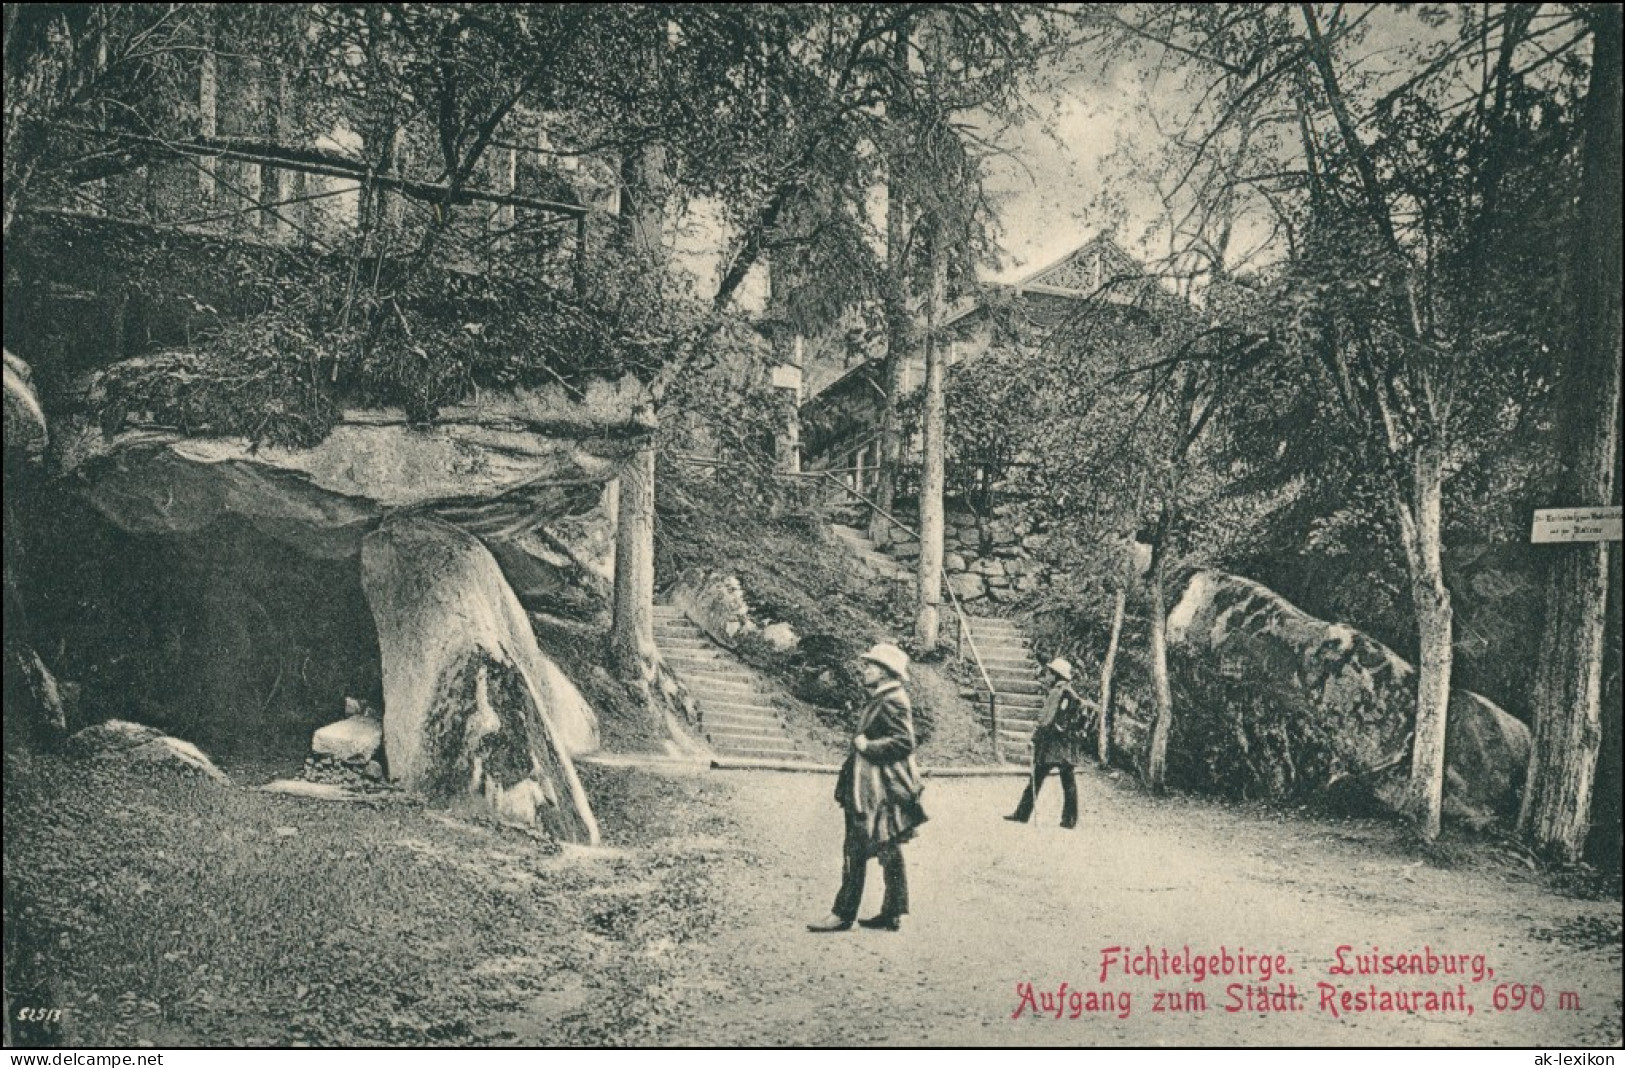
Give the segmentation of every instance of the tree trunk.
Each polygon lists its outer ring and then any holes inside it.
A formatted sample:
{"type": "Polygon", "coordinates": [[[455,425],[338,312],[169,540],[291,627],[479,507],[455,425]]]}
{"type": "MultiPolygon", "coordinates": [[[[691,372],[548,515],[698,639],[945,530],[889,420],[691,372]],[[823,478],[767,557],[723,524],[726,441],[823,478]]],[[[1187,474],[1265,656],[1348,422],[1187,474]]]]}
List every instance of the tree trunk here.
{"type": "Polygon", "coordinates": [[[1150,650],[1156,710],[1147,765],[1147,784],[1154,793],[1165,791],[1167,750],[1173,714],[1171,687],[1167,656],[1167,626],[1161,545],[1149,575],[1150,624],[1150,650]]]}
{"type": "Polygon", "coordinates": [[[922,430],[923,450],[919,506],[918,608],[915,637],[922,653],[935,649],[939,639],[944,545],[945,423],[945,351],[936,335],[945,286],[945,261],[936,232],[931,236],[931,285],[926,308],[924,345],[926,364],[925,399],[922,430]]]}
{"type": "Polygon", "coordinates": [[[1150,607],[1150,651],[1156,711],[1147,766],[1148,786],[1158,794],[1165,789],[1166,757],[1173,715],[1171,686],[1167,654],[1167,619],[1165,589],[1166,561],[1174,521],[1172,495],[1178,480],[1177,471],[1169,477],[1160,512],[1151,562],[1147,573],[1150,607]]]}
{"type": "MultiPolygon", "coordinates": [[[[872,499],[880,510],[893,514],[898,472],[903,456],[898,410],[910,347],[909,296],[906,249],[908,235],[903,153],[894,145],[888,160],[886,221],[887,243],[885,290],[883,296],[886,339],[882,386],[884,395],[877,437],[877,479],[872,499]]],[[[890,520],[876,511],[870,514],[868,537],[882,548],[893,540],[894,532],[890,520]]],[[[893,38],[893,55],[907,63],[909,32],[902,28],[893,38]]]]}
{"type": "Polygon", "coordinates": [[[1108,646],[1102,666],[1100,683],[1097,746],[1097,758],[1100,765],[1105,768],[1110,762],[1110,749],[1113,685],[1113,678],[1126,610],[1127,589],[1126,579],[1117,586],[1108,646]]]}
{"type": "MultiPolygon", "coordinates": [[[[1622,757],[1622,721],[1625,717],[1625,699],[1621,693],[1622,618],[1616,603],[1609,611],[1605,629],[1602,696],[1601,694],[1602,741],[1593,788],[1591,827],[1584,853],[1585,859],[1606,874],[1617,876],[1620,872],[1623,846],[1621,811],[1622,791],[1621,782],[1625,761],[1622,757]]],[[[1621,554],[1617,549],[1609,554],[1609,589],[1622,589],[1621,554]]]]}
{"type": "MultiPolygon", "coordinates": [[[[1583,182],[1571,277],[1575,280],[1573,337],[1562,373],[1559,437],[1565,469],[1554,506],[1600,506],[1616,502],[1621,392],[1621,10],[1614,5],[1597,5],[1587,11],[1594,28],[1594,56],[1584,116],[1583,182]]],[[[1535,733],[1518,828],[1536,850],[1563,863],[1580,859],[1590,827],[1594,783],[1601,738],[1602,671],[1609,609],[1611,545],[1600,542],[1550,546],[1545,579],[1545,624],[1536,670],[1534,702],[1535,733]]]]}
{"type": "MultiPolygon", "coordinates": [[[[294,240],[297,227],[306,214],[303,205],[289,202],[304,194],[306,181],[304,173],[288,168],[277,168],[272,171],[272,200],[278,205],[274,210],[271,224],[275,235],[281,240],[294,240]]],[[[279,66],[274,125],[274,137],[279,144],[288,145],[296,143],[303,125],[300,104],[302,97],[293,82],[286,65],[279,66]]]]}
{"type": "MultiPolygon", "coordinates": [[[[873,499],[880,509],[890,512],[894,509],[898,468],[902,462],[901,431],[898,414],[910,344],[910,329],[904,244],[906,240],[905,208],[900,182],[892,181],[888,189],[887,226],[888,244],[885,304],[886,352],[883,365],[884,397],[877,439],[877,478],[873,499]]],[[[871,514],[868,533],[870,540],[880,547],[890,543],[893,533],[890,521],[878,512],[871,514]]]]}
{"type": "Polygon", "coordinates": [[[1126,605],[1129,587],[1139,579],[1136,551],[1135,529],[1144,506],[1149,473],[1141,471],[1132,509],[1122,530],[1123,555],[1120,561],[1108,647],[1102,666],[1100,685],[1097,759],[1102,767],[1109,766],[1111,754],[1112,704],[1115,666],[1126,615],[1126,605]]]}
{"type": "Polygon", "coordinates": [[[655,451],[645,447],[622,472],[619,481],[616,550],[613,595],[613,620],[610,644],[617,674],[627,681],[646,685],[654,676],[656,649],[653,636],[654,550],[654,501],[655,451]]]}
{"type": "Polygon", "coordinates": [[[1419,446],[1413,467],[1412,504],[1396,499],[1396,509],[1406,550],[1418,635],[1418,676],[1408,810],[1422,836],[1431,841],[1439,834],[1445,766],[1445,744],[1453,658],[1453,631],[1451,597],[1444,580],[1442,564],[1442,447],[1436,442],[1419,446]]]}
{"type": "MultiPolygon", "coordinates": [[[[653,635],[655,483],[656,457],[653,446],[642,449],[620,474],[617,497],[616,544],[610,653],[618,677],[637,686],[645,695],[652,716],[655,712],[653,695],[648,685],[658,674],[657,652],[653,635]]],[[[651,288],[659,284],[655,268],[664,261],[664,225],[663,150],[653,146],[630,150],[621,163],[623,185],[618,222],[620,244],[650,269],[643,283],[651,288]]]]}
{"type": "MultiPolygon", "coordinates": [[[[218,132],[218,58],[213,48],[212,34],[206,34],[203,49],[199,56],[198,107],[198,133],[202,138],[214,138],[218,132]]],[[[207,156],[197,159],[198,194],[206,201],[212,201],[216,197],[218,161],[214,157],[207,156]]]]}

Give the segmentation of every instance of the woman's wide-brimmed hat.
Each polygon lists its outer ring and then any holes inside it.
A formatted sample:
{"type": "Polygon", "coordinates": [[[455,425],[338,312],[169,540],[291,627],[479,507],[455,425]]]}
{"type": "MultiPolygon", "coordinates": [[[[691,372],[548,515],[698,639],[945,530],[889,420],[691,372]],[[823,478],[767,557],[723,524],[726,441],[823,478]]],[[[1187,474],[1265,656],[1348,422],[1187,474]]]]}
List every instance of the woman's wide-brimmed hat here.
{"type": "Polygon", "coordinates": [[[1074,671],[1069,661],[1064,658],[1056,658],[1046,665],[1046,669],[1063,680],[1070,682],[1074,671]]]}
{"type": "Polygon", "coordinates": [[[909,681],[909,668],[910,659],[907,653],[895,645],[887,643],[880,643],[873,646],[866,652],[861,655],[860,659],[870,661],[880,665],[904,682],[909,681]]]}

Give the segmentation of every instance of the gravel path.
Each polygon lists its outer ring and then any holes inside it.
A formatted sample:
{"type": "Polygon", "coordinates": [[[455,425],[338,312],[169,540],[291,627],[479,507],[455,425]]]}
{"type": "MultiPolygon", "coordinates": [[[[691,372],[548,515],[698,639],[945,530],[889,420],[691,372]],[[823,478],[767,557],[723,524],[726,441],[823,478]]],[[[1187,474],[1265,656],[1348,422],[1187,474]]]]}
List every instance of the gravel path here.
{"type": "MultiPolygon", "coordinates": [[[[1122,779],[1081,771],[1082,827],[1069,833],[1058,828],[1059,789],[1048,783],[1032,827],[1004,822],[1021,787],[1019,778],[945,778],[930,783],[924,801],[933,819],[906,851],[914,908],[902,932],[806,933],[804,923],[825,915],[838,883],[841,824],[826,775],[725,772],[729,815],[750,858],[713,873],[717,927],[689,961],[660,1041],[682,1044],[916,1044],[1577,1046],[1620,1043],[1621,975],[1619,903],[1562,897],[1523,866],[1490,858],[1458,871],[1416,860],[1384,823],[1309,817],[1185,798],[1154,799],[1122,779]],[[1112,946],[1206,954],[1245,952],[1285,957],[1282,975],[1206,976],[1099,975],[1104,949],[1112,946]],[[1455,975],[1329,975],[1339,945],[1353,968],[1356,953],[1483,954],[1481,981],[1455,975]],[[1366,994],[1373,985],[1380,990],[1464,992],[1472,1011],[1329,1011],[1343,992],[1366,994]],[[1295,1011],[1225,1011],[1247,981],[1272,993],[1296,990],[1295,1011]],[[1541,1010],[1495,1011],[1496,990],[1502,983],[1540,984],[1545,999],[1541,1010]],[[1156,991],[1177,995],[1185,1010],[1205,999],[1205,1011],[1156,1012],[1156,991]],[[1061,1018],[1033,1013],[1065,982],[1061,1018]],[[1340,986],[1328,1004],[1319,982],[1340,986]],[[1567,990],[1580,1008],[1558,1006],[1567,990]]],[[[881,888],[873,868],[863,914],[875,911],[881,888]]]]}

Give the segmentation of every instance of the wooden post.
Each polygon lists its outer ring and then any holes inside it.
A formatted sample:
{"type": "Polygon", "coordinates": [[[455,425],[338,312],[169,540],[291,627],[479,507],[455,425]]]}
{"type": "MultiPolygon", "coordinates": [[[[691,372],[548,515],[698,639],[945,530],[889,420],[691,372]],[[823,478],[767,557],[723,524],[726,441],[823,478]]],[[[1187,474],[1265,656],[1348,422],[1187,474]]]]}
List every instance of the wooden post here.
{"type": "MultiPolygon", "coordinates": [[[[206,37],[200,56],[198,102],[199,136],[206,139],[218,136],[218,75],[217,58],[212,46],[212,34],[206,37]]],[[[212,200],[216,195],[218,161],[212,157],[202,157],[198,162],[198,191],[203,200],[212,200]]]]}
{"type": "Polygon", "coordinates": [[[586,270],[586,248],[587,228],[586,211],[576,216],[576,242],[574,262],[574,280],[577,299],[585,299],[587,283],[586,270]]]}

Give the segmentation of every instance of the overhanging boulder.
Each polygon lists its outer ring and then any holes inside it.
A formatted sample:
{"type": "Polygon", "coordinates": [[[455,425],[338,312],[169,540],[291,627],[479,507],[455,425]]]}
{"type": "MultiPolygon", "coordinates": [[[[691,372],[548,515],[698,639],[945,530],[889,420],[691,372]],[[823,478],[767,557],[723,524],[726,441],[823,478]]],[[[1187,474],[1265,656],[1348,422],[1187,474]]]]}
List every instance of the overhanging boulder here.
{"type": "Polygon", "coordinates": [[[526,615],[490,553],[475,538],[438,519],[400,516],[387,519],[362,542],[362,583],[377,626],[383,676],[385,748],[391,775],[407,787],[446,802],[475,797],[504,818],[544,826],[562,839],[596,842],[596,823],[570,757],[597,747],[596,720],[580,694],[539,648],[526,615]]]}
{"type": "MultiPolygon", "coordinates": [[[[1169,743],[1169,776],[1202,786],[1277,798],[1309,796],[1332,787],[1360,791],[1391,807],[1398,805],[1407,772],[1415,713],[1416,670],[1386,646],[1349,626],[1315,619],[1259,583],[1209,569],[1193,576],[1168,619],[1170,665],[1176,688],[1176,715],[1169,743]]],[[[1445,811],[1478,822],[1514,818],[1531,743],[1527,727],[1477,693],[1453,691],[1447,720],[1445,811]]]]}
{"type": "MultiPolygon", "coordinates": [[[[501,393],[444,409],[433,426],[412,426],[401,411],[385,409],[350,410],[325,439],[309,449],[261,445],[236,437],[188,437],[168,428],[125,429],[111,436],[77,416],[59,437],[55,466],[60,474],[72,474],[84,495],[117,527],[138,534],[190,533],[231,514],[315,557],[332,559],[356,554],[360,538],[387,510],[429,511],[481,537],[496,539],[518,536],[544,522],[589,511],[599,502],[602,486],[652,433],[645,388],[629,378],[617,383],[600,382],[573,396],[558,388],[501,393]]],[[[97,403],[99,378],[85,386],[90,407],[97,403]]]]}

